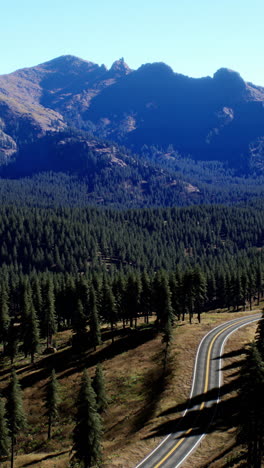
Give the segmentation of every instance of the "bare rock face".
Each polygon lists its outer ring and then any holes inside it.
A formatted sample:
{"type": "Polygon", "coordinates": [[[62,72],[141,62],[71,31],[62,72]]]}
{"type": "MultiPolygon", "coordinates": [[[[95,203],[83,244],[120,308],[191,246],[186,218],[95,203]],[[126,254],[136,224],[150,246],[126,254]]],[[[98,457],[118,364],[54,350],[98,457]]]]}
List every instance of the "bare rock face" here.
{"type": "Polygon", "coordinates": [[[120,59],[115,61],[112,65],[109,71],[109,75],[111,75],[121,77],[127,75],[132,72],[132,71],[126,63],[125,64],[124,58],[120,58],[120,59]]]}

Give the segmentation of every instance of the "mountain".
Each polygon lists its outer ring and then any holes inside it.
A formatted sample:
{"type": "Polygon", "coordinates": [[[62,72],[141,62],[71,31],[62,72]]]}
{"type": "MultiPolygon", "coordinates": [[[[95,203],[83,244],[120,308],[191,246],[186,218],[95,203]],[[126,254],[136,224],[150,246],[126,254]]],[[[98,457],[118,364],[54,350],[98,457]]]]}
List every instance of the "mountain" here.
{"type": "Polygon", "coordinates": [[[116,61],[109,70],[103,65],[99,65],[70,55],[66,55],[31,68],[26,68],[7,75],[0,76],[0,151],[2,155],[2,161],[7,161],[12,155],[16,156],[23,145],[32,142],[48,133],[55,133],[65,130],[67,126],[87,131],[94,137],[107,138],[132,148],[134,152],[139,152],[144,145],[155,146],[165,149],[171,144],[178,153],[200,160],[218,160],[223,161],[243,172],[251,170],[263,171],[264,145],[264,88],[245,82],[237,72],[222,67],[211,77],[195,79],[176,73],[168,66],[163,63],[144,64],[137,70],[131,70],[122,58],[116,61]]]}
{"type": "MultiPolygon", "coordinates": [[[[12,182],[10,180],[6,192],[3,183],[3,179],[19,179],[24,180],[28,184],[29,179],[38,173],[43,173],[43,182],[45,186],[48,178],[44,173],[52,172],[55,176],[50,179],[62,188],[60,190],[65,191],[64,182],[69,183],[69,179],[65,179],[65,175],[72,176],[74,185],[77,178],[81,184],[86,187],[86,202],[104,205],[127,206],[134,207],[184,205],[187,201],[195,203],[199,202],[200,190],[182,178],[169,168],[162,167],[149,160],[135,156],[126,148],[112,142],[90,137],[86,133],[72,129],[66,129],[59,132],[48,132],[43,136],[38,138],[32,142],[22,144],[16,158],[8,165],[3,166],[1,171],[2,187],[0,183],[0,197],[18,203],[17,193],[10,198],[12,182]]],[[[80,201],[80,197],[72,194],[71,199],[74,203],[80,201]]],[[[73,190],[78,191],[81,185],[77,184],[73,190]]],[[[24,199],[24,194],[19,197],[24,199]]],[[[21,188],[17,189],[22,193],[21,188]]]]}
{"type": "Polygon", "coordinates": [[[47,131],[57,131],[63,129],[74,120],[78,121],[90,105],[90,101],[106,87],[113,85],[116,81],[131,71],[122,60],[116,61],[109,71],[105,67],[71,56],[63,56],[31,68],[26,68],[7,75],[0,76],[0,151],[8,156],[16,152],[20,144],[42,135],[47,131]]]}
{"type": "Polygon", "coordinates": [[[264,89],[244,82],[238,73],[225,69],[218,70],[213,77],[195,79],[174,73],[169,67],[163,64],[147,64],[127,76],[125,80],[120,81],[111,87],[104,90],[94,98],[85,116],[98,126],[102,120],[106,122],[105,128],[109,128],[107,135],[116,138],[137,149],[145,145],[158,145],[164,148],[170,143],[181,153],[190,155],[196,159],[209,159],[225,160],[236,164],[241,157],[249,155],[251,146],[264,137],[264,89]],[[126,121],[129,125],[125,126],[126,121]]]}

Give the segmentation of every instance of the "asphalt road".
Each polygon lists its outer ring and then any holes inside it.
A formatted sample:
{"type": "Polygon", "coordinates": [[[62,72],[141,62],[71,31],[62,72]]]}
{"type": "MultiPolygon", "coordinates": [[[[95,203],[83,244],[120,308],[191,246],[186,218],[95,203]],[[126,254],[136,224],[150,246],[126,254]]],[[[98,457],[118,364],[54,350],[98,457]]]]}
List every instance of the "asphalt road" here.
{"type": "Polygon", "coordinates": [[[220,325],[209,332],[201,341],[196,354],[193,376],[193,382],[188,406],[179,422],[175,423],[175,427],[171,433],[142,461],[135,468],[175,468],[180,467],[185,460],[197,446],[205,435],[208,427],[214,416],[216,405],[219,399],[222,376],[221,367],[222,367],[221,358],[224,346],[226,341],[230,335],[240,328],[261,319],[261,313],[238,318],[220,325]]]}

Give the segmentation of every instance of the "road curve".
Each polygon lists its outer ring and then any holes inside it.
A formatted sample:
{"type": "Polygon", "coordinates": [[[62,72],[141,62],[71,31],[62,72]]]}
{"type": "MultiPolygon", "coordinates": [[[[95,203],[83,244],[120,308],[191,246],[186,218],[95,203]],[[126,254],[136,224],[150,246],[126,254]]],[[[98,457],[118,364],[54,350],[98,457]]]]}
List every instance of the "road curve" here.
{"type": "Polygon", "coordinates": [[[188,406],[179,422],[175,423],[175,432],[170,433],[149,455],[136,466],[136,468],[178,468],[186,459],[197,446],[202,439],[206,435],[206,431],[214,415],[216,405],[219,400],[219,390],[221,386],[222,375],[221,368],[221,358],[223,349],[226,341],[230,335],[240,328],[261,319],[261,313],[238,318],[224,323],[216,327],[206,334],[201,341],[196,354],[193,376],[193,381],[188,406]]]}

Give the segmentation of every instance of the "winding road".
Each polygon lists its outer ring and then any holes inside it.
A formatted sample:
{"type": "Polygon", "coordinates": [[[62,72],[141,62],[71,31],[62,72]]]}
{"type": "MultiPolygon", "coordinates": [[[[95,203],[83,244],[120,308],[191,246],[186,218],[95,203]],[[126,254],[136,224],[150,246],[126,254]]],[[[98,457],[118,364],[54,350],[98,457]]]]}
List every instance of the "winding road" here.
{"type": "Polygon", "coordinates": [[[222,367],[221,358],[225,343],[229,336],[240,328],[257,321],[261,318],[261,314],[256,314],[238,318],[222,324],[213,329],[204,336],[197,350],[194,368],[192,387],[188,406],[184,412],[182,417],[175,427],[175,432],[170,433],[147,457],[136,466],[136,468],[179,468],[185,460],[197,446],[205,435],[208,427],[214,416],[216,405],[220,398],[220,390],[222,378],[221,365],[222,367]]]}

